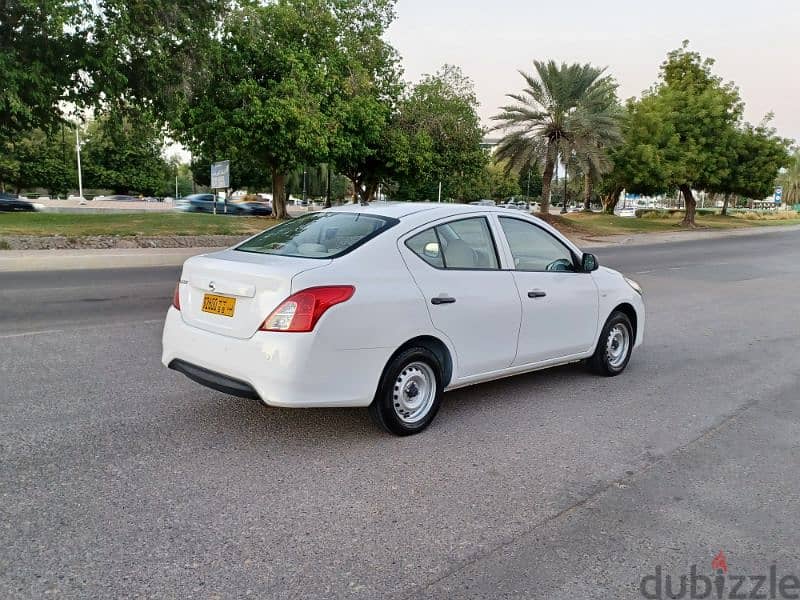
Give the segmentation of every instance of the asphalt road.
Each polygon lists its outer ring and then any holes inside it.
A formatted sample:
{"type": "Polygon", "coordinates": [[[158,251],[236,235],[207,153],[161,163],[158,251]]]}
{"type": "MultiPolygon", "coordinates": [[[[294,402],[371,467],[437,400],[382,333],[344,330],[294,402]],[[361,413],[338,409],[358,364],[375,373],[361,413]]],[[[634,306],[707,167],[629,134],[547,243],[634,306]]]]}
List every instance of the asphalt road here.
{"type": "Polygon", "coordinates": [[[639,279],[646,291],[649,313],[645,345],[620,379],[595,379],[576,365],[450,392],[433,427],[421,436],[400,440],[377,431],[364,410],[276,410],[204,389],[160,366],[160,324],[178,275],[175,269],[0,274],[0,598],[153,598],[640,598],[639,582],[659,569],[676,580],[696,563],[698,572],[711,574],[711,560],[722,549],[732,574],[800,574],[798,537],[800,442],[800,231],[737,238],[597,251],[602,261],[639,279]]]}

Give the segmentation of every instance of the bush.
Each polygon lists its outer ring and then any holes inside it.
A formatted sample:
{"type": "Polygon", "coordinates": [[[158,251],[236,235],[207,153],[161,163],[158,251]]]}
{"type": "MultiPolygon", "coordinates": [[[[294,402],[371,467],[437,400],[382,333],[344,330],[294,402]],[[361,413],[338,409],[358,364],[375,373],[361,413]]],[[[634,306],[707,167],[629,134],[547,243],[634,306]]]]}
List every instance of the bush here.
{"type": "MultiPolygon", "coordinates": [[[[684,209],[670,208],[665,209],[636,209],[636,216],[642,218],[673,218],[683,217],[685,213],[684,209]]],[[[706,216],[719,214],[719,210],[714,208],[696,208],[696,214],[700,216],[706,216]]]]}
{"type": "Polygon", "coordinates": [[[636,215],[638,218],[649,219],[669,219],[677,215],[679,216],[683,214],[677,211],[658,209],[653,209],[641,210],[641,209],[636,211],[636,215]]]}
{"type": "Polygon", "coordinates": [[[791,220],[798,219],[798,212],[791,210],[786,211],[756,211],[738,212],[732,215],[734,217],[739,219],[750,220],[791,220]]]}

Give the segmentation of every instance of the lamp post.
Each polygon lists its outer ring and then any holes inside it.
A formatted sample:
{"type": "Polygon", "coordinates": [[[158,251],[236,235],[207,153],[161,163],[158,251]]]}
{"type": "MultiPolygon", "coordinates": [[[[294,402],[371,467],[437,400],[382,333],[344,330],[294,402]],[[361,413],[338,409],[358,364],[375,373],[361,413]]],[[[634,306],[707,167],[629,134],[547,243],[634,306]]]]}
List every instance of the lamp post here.
{"type": "Polygon", "coordinates": [[[79,197],[79,204],[85,204],[85,200],[83,196],[82,178],[81,157],[81,152],[79,132],[79,127],[80,126],[76,125],[76,146],[77,168],[78,179],[79,197]]]}

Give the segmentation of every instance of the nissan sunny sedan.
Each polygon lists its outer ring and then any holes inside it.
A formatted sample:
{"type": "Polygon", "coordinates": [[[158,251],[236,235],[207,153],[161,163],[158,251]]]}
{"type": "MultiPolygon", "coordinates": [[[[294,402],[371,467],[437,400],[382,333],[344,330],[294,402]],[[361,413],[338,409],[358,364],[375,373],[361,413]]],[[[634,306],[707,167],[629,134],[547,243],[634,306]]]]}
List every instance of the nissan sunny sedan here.
{"type": "Polygon", "coordinates": [[[586,254],[548,224],[526,213],[482,206],[402,203],[346,206],[305,215],[272,228],[231,249],[191,258],[184,264],[163,331],[163,364],[210,388],[277,407],[367,407],[377,424],[393,434],[408,435],[423,431],[436,416],[444,391],[582,360],[598,375],[615,376],[623,372],[643,337],[645,310],[641,287],[614,270],[599,266],[593,254],[586,254]]]}

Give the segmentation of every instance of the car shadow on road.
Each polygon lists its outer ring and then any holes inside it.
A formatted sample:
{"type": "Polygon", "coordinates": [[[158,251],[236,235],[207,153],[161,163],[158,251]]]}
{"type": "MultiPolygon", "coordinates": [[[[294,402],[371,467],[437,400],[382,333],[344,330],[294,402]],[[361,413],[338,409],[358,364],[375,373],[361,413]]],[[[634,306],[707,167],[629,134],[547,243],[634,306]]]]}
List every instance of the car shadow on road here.
{"type": "MultiPolygon", "coordinates": [[[[351,446],[355,443],[373,443],[395,437],[378,428],[371,420],[366,408],[294,409],[267,407],[256,401],[236,398],[213,392],[195,399],[191,418],[216,430],[215,435],[228,433],[237,439],[249,436],[255,443],[266,438],[274,442],[279,439],[289,443],[334,449],[339,445],[351,446]]],[[[559,388],[584,379],[593,379],[581,365],[575,364],[516,376],[452,391],[445,394],[441,411],[432,425],[431,434],[446,420],[461,422],[466,421],[487,411],[495,411],[521,403],[528,404],[540,394],[559,395],[559,388]]]]}

